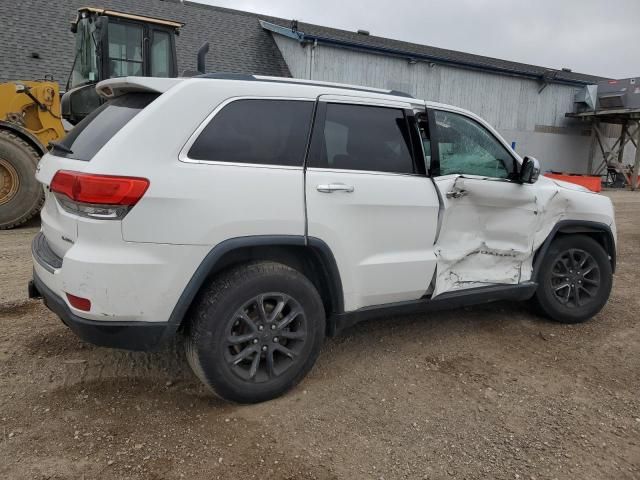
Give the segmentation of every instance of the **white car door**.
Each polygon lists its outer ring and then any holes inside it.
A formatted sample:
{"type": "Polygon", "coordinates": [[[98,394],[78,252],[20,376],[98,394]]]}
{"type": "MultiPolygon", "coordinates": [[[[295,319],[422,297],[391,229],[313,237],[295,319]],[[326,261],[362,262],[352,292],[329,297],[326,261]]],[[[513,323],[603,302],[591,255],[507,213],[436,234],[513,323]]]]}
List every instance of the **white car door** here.
{"type": "Polygon", "coordinates": [[[383,102],[355,97],[320,96],[306,171],[306,204],[308,237],[318,237],[328,244],[335,257],[342,280],[346,312],[374,305],[418,299],[424,295],[433,279],[436,263],[433,247],[436,236],[439,206],[438,196],[432,180],[424,174],[424,163],[411,104],[383,102]]]}
{"type": "Polygon", "coordinates": [[[432,125],[433,160],[431,171],[443,202],[441,229],[435,247],[438,260],[434,297],[444,292],[497,284],[516,284],[530,279],[534,237],[539,221],[536,199],[536,185],[521,184],[513,179],[516,157],[502,139],[485,124],[460,112],[433,110],[430,115],[432,125]]]}

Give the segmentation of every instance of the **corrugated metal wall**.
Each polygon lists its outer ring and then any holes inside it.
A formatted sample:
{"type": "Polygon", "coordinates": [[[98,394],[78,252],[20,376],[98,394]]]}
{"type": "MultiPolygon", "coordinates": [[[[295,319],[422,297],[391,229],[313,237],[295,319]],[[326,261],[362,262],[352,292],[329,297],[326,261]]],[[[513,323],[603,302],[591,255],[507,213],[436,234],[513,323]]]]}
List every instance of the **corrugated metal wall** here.
{"type": "MultiPolygon", "coordinates": [[[[572,111],[574,94],[579,88],[551,83],[539,94],[540,84],[533,80],[420,62],[413,64],[404,59],[321,45],[313,49],[313,63],[311,46],[303,47],[295,40],[274,34],[275,39],[294,77],[400,90],[424,99],[458,106],[472,111],[485,119],[501,132],[508,142],[516,141],[516,150],[522,155],[533,155],[541,161],[544,170],[555,170],[586,173],[591,143],[588,126],[566,118],[564,113],[572,111]]],[[[624,157],[630,157],[631,151],[624,157]]]]}

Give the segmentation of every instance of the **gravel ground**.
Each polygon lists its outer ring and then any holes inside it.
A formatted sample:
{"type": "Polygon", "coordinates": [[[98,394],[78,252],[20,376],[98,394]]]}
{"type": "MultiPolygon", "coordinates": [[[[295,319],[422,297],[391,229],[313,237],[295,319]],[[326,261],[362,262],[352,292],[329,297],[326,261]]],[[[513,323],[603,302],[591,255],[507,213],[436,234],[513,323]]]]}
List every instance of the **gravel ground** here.
{"type": "Polygon", "coordinates": [[[29,241],[38,229],[37,223],[0,235],[0,479],[177,479],[181,478],[364,479],[426,478],[435,479],[640,479],[640,193],[610,192],[616,204],[619,230],[618,270],[610,304],[589,323],[572,326],[556,324],[536,316],[526,304],[502,303],[441,313],[384,319],[360,324],[326,343],[316,367],[302,384],[281,399],[254,406],[230,405],[211,397],[191,374],[176,345],[155,354],[129,353],[94,347],[81,342],[38,302],[25,300],[26,283],[31,273],[29,241]]]}

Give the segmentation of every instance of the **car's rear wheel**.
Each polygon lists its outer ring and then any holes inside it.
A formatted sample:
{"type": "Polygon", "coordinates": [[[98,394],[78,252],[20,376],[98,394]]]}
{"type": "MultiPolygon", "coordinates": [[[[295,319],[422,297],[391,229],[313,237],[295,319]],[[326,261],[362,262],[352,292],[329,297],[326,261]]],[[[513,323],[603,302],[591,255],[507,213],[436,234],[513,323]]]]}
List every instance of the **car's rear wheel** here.
{"type": "Polygon", "coordinates": [[[612,268],[607,254],[601,245],[592,238],[582,235],[567,235],[553,241],[542,260],[539,278],[539,285],[534,298],[543,312],[552,319],[564,323],[578,323],[589,319],[598,313],[605,305],[609,297],[612,285],[612,268]]]}
{"type": "Polygon", "coordinates": [[[217,394],[225,399],[242,403],[256,403],[277,397],[296,385],[310,370],[318,356],[325,332],[325,315],[322,300],[312,283],[303,275],[290,267],[272,262],[261,262],[241,265],[221,275],[203,292],[191,318],[185,343],[187,358],[196,375],[217,394]]]}

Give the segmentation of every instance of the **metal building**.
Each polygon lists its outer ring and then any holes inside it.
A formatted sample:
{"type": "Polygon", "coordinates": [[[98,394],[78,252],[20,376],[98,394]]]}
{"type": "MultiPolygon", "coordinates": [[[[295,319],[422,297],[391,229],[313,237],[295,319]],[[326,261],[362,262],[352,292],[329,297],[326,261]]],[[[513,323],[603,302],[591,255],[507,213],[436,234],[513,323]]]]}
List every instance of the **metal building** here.
{"type": "MultiPolygon", "coordinates": [[[[565,115],[574,111],[575,95],[587,86],[604,80],[600,77],[572,72],[567,69],[558,70],[372,36],[366,31],[351,32],[297,22],[270,22],[262,20],[261,27],[271,32],[293,76],[302,78],[358,84],[405,91],[417,97],[458,106],[474,111],[494,125],[519,153],[538,157],[544,170],[587,174],[599,153],[597,139],[591,126],[565,115]]],[[[601,129],[604,135],[615,138],[619,133],[616,128],[610,126],[601,129]]],[[[627,148],[623,159],[628,164],[633,163],[635,148],[627,148]]]]}
{"type": "MultiPolygon", "coordinates": [[[[177,42],[180,71],[195,68],[195,51],[206,40],[212,45],[206,64],[211,71],[287,76],[401,90],[420,98],[456,105],[473,111],[492,123],[509,142],[514,142],[518,153],[536,156],[545,170],[585,173],[597,146],[589,124],[564,116],[573,111],[574,95],[586,85],[593,84],[603,78],[562,70],[557,70],[378,37],[363,31],[352,32],[262,15],[210,6],[189,1],[171,0],[74,0],[53,3],[46,0],[24,0],[19,7],[11,2],[0,2],[0,17],[4,20],[0,33],[0,80],[41,78],[50,73],[64,87],[72,62],[73,38],[67,29],[78,7],[88,5],[166,18],[186,23],[177,42]],[[34,11],[47,12],[46,20],[40,15],[31,15],[34,11]],[[40,35],[24,35],[25,30],[40,35]]],[[[633,162],[634,148],[626,148],[625,162],[633,162]]],[[[604,134],[613,138],[618,133],[605,129],[604,134]]]]}

